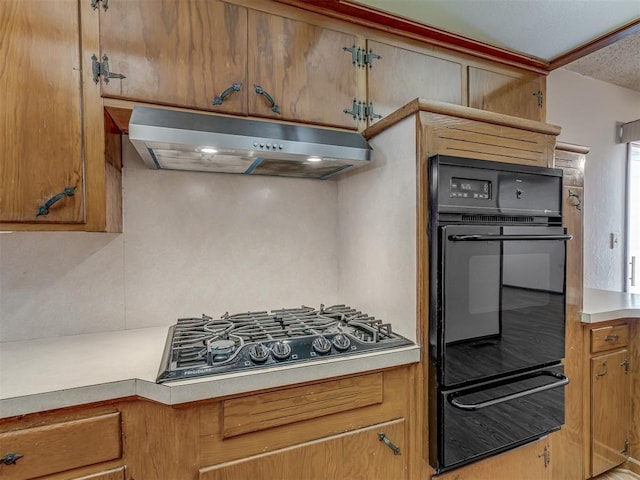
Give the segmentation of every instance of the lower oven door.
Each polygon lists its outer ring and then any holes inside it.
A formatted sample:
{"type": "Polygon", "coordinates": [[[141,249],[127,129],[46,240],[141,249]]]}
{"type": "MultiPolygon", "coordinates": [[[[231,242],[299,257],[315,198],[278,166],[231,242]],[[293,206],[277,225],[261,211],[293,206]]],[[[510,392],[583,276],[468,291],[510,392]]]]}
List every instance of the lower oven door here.
{"type": "Polygon", "coordinates": [[[509,449],[537,439],[561,427],[564,422],[564,387],[569,381],[564,375],[562,365],[544,368],[523,374],[458,390],[440,391],[438,401],[438,428],[437,471],[444,471],[509,449]]]}

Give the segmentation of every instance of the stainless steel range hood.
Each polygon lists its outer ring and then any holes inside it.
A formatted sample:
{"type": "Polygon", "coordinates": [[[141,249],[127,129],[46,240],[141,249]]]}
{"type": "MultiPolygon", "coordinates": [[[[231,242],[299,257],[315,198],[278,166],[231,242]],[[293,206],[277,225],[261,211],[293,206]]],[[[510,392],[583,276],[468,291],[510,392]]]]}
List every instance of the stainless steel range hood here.
{"type": "Polygon", "coordinates": [[[144,107],[134,107],[129,124],[129,139],[149,168],[262,175],[270,175],[325,179],[352,168],[366,164],[370,161],[371,147],[359,133],[241,118],[144,107]]]}

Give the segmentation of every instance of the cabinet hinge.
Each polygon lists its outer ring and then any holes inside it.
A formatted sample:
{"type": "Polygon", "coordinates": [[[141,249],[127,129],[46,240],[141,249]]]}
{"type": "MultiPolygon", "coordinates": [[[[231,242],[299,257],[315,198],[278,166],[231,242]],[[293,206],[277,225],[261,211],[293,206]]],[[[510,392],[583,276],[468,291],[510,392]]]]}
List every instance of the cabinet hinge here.
{"type": "Polygon", "coordinates": [[[363,56],[365,53],[365,51],[359,47],[353,46],[351,47],[343,47],[343,51],[347,51],[351,53],[352,57],[352,62],[353,66],[358,67],[363,67],[363,56]]]}
{"type": "Polygon", "coordinates": [[[543,458],[545,468],[549,468],[548,467],[550,463],[550,450],[548,446],[549,445],[545,445],[543,453],[542,453],[537,456],[543,458]]]}
{"type": "Polygon", "coordinates": [[[351,47],[343,47],[343,51],[347,51],[351,53],[352,59],[352,64],[357,67],[362,68],[366,67],[367,65],[372,68],[374,59],[379,59],[382,57],[375,53],[370,49],[368,54],[364,48],[353,46],[351,47]]]}
{"type": "Polygon", "coordinates": [[[96,10],[98,7],[98,2],[101,2],[104,10],[106,11],[108,8],[108,0],[91,0],[91,5],[94,10],[96,10]]]}
{"type": "Polygon", "coordinates": [[[624,444],[624,448],[619,452],[622,454],[623,454],[627,455],[629,452],[629,443],[628,439],[625,439],[624,444]]]}
{"type": "Polygon", "coordinates": [[[621,365],[622,366],[623,366],[625,374],[627,374],[629,373],[629,369],[630,363],[628,358],[625,358],[621,365]]]}
{"type": "Polygon", "coordinates": [[[102,58],[102,62],[98,62],[98,59],[94,53],[91,58],[92,60],[92,64],[93,80],[96,85],[99,81],[99,77],[102,76],[105,83],[109,83],[109,80],[114,78],[123,79],[127,77],[122,74],[110,72],[109,69],[108,58],[105,53],[102,58]]]}
{"type": "Polygon", "coordinates": [[[542,108],[543,106],[543,94],[539,89],[537,92],[533,93],[533,97],[534,95],[537,99],[537,104],[539,108],[542,108]]]}
{"type": "Polygon", "coordinates": [[[373,60],[376,59],[381,59],[381,56],[375,53],[370,49],[368,53],[366,53],[363,49],[363,66],[369,65],[369,69],[373,67],[373,60]]]}
{"type": "Polygon", "coordinates": [[[354,119],[358,119],[360,121],[368,119],[374,120],[382,118],[382,115],[375,113],[373,104],[371,101],[367,106],[366,102],[360,101],[354,98],[351,110],[345,109],[343,111],[344,113],[352,115],[354,119]]]}

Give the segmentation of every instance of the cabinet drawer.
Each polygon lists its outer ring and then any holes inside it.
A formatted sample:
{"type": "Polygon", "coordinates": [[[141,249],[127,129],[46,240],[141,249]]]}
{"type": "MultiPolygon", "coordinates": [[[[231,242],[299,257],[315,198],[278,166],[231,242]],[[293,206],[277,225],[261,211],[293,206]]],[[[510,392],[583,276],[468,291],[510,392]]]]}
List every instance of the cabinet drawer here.
{"type": "Polygon", "coordinates": [[[610,350],[628,345],[629,337],[629,327],[627,323],[622,325],[615,325],[591,329],[591,352],[594,353],[610,350]]]}
{"type": "Polygon", "coordinates": [[[30,479],[115,459],[121,458],[121,424],[119,411],[103,415],[20,430],[0,434],[0,456],[10,452],[22,455],[15,465],[0,465],[0,478],[7,480],[30,479]]]}
{"type": "Polygon", "coordinates": [[[227,438],[245,433],[257,431],[350,410],[383,402],[383,380],[381,372],[356,378],[322,383],[315,385],[292,388],[281,391],[261,394],[224,401],[223,406],[223,437],[227,438]]]}

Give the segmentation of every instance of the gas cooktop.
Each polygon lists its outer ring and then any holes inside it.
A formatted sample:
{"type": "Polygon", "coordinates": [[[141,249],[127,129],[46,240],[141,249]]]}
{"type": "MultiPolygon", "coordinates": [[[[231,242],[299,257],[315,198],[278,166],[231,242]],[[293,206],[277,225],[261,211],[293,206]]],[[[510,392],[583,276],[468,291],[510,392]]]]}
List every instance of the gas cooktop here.
{"type": "Polygon", "coordinates": [[[170,327],[158,377],[156,381],[158,383],[231,372],[284,365],[300,362],[319,361],[329,358],[412,345],[413,342],[393,332],[390,324],[345,305],[336,305],[328,307],[321,305],[319,309],[304,306],[295,308],[233,314],[226,313],[217,319],[204,315],[200,318],[182,318],[170,327]]]}

